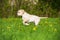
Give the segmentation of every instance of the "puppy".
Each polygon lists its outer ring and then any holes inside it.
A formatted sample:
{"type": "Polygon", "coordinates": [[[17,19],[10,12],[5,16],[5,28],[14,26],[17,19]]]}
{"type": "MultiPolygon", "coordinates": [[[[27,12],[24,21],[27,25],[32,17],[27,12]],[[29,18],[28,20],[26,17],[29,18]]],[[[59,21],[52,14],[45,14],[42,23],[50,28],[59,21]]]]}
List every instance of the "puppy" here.
{"type": "Polygon", "coordinates": [[[20,10],[18,10],[17,14],[18,16],[22,16],[23,24],[25,25],[29,25],[29,22],[34,22],[36,26],[37,26],[40,21],[40,19],[48,18],[46,17],[39,17],[35,15],[31,15],[27,13],[27,12],[22,9],[20,10]]]}

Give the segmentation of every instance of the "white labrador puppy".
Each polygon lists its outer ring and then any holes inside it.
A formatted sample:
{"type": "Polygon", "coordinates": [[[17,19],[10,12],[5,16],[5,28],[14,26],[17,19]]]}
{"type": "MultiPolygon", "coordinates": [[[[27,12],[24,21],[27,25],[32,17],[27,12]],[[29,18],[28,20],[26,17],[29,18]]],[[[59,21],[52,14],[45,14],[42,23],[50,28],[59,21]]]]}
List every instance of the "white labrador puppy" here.
{"type": "Polygon", "coordinates": [[[40,21],[40,19],[46,18],[48,17],[40,17],[33,15],[28,14],[27,12],[22,9],[20,10],[18,10],[17,14],[18,16],[22,16],[23,24],[25,25],[29,25],[29,22],[34,22],[36,26],[37,26],[40,21]]]}

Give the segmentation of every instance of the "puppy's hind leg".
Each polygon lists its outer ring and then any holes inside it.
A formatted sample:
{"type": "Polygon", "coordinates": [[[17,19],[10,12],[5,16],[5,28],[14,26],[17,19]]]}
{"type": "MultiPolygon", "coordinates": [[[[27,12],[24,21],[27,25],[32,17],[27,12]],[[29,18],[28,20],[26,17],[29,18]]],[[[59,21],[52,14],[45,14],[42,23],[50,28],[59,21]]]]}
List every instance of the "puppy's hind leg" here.
{"type": "Polygon", "coordinates": [[[36,19],[35,22],[36,27],[39,23],[41,21],[39,20],[41,19],[36,19]]]}

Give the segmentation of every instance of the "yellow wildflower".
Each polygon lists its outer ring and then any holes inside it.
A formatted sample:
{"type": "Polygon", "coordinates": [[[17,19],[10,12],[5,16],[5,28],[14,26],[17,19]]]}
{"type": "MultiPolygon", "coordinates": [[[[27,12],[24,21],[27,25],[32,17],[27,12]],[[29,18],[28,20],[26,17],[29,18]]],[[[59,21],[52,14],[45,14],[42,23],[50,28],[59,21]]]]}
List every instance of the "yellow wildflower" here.
{"type": "Polygon", "coordinates": [[[57,32],[57,29],[55,27],[54,32],[57,32]]]}
{"type": "Polygon", "coordinates": [[[34,27],[33,30],[37,30],[37,27],[34,27]]]}
{"type": "Polygon", "coordinates": [[[50,24],[50,28],[51,27],[54,25],[50,24]]]}
{"type": "Polygon", "coordinates": [[[47,21],[44,22],[47,23],[47,21]]]}
{"type": "Polygon", "coordinates": [[[7,28],[9,31],[11,27],[7,27],[7,28]]]}

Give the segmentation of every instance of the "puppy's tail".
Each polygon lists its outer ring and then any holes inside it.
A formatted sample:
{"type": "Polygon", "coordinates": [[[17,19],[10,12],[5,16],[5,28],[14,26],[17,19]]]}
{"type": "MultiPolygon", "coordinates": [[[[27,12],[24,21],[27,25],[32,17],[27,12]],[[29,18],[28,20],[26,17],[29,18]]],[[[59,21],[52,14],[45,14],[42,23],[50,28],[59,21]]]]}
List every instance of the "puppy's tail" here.
{"type": "Polygon", "coordinates": [[[44,19],[49,17],[40,17],[40,19],[44,19]]]}

